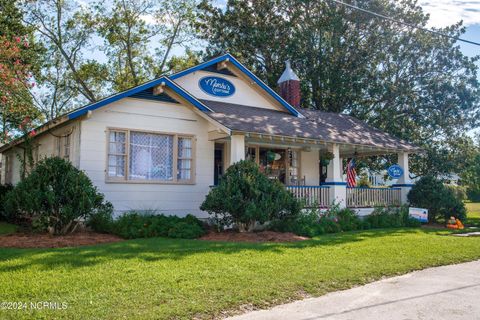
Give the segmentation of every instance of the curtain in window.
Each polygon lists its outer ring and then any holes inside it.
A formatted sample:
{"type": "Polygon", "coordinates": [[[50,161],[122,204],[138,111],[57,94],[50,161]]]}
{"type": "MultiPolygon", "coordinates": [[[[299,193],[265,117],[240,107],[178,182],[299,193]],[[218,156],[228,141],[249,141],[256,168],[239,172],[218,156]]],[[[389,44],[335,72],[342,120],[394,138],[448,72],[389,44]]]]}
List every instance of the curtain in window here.
{"type": "Polygon", "coordinates": [[[129,173],[129,179],[136,180],[173,180],[173,136],[136,132],[130,132],[130,150],[129,173]]]}
{"type": "Polygon", "coordinates": [[[109,144],[108,167],[108,175],[111,177],[125,177],[125,173],[126,143],[126,132],[111,131],[109,134],[109,144]]]}
{"type": "Polygon", "coordinates": [[[178,147],[177,178],[179,180],[191,180],[192,160],[192,139],[190,138],[178,137],[178,147]]]}

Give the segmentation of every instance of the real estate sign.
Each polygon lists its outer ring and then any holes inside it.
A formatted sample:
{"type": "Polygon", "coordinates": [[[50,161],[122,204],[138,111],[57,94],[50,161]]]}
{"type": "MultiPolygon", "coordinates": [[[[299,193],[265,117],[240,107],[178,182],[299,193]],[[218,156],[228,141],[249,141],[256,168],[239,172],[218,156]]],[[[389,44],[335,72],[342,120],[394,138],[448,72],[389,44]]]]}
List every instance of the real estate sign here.
{"type": "Polygon", "coordinates": [[[425,223],[428,222],[428,209],[410,207],[409,210],[409,216],[414,218],[420,221],[425,223]]]}

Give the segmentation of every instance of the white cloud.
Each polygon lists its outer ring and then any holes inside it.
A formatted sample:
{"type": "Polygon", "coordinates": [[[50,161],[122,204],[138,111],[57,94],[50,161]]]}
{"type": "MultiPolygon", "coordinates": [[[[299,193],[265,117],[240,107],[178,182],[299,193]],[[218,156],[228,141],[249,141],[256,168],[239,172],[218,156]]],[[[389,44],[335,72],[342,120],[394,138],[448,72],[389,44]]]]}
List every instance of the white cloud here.
{"type": "Polygon", "coordinates": [[[480,0],[420,0],[419,5],[423,8],[425,12],[430,14],[430,18],[429,27],[444,27],[455,23],[462,20],[465,26],[476,24],[480,24],[480,0]]]}

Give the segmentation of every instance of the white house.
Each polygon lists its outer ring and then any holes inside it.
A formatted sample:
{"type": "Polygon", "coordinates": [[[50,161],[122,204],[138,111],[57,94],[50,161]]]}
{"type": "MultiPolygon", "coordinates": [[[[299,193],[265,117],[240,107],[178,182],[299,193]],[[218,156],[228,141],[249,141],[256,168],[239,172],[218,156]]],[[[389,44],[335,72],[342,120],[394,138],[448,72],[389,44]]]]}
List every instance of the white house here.
{"type": "MultiPolygon", "coordinates": [[[[418,148],[408,142],[397,139],[350,116],[300,108],[300,81],[288,64],[279,82],[279,94],[264,83],[228,53],[178,73],[162,77],[78,109],[45,124],[36,130],[34,157],[60,156],[70,160],[78,168],[86,172],[93,182],[119,212],[135,209],[141,210],[154,209],[164,213],[182,216],[191,213],[201,217],[207,216],[198,209],[205,196],[230,164],[245,158],[254,160],[270,178],[280,180],[298,197],[306,198],[310,204],[317,203],[321,206],[328,206],[334,200],[344,206],[363,207],[404,202],[411,183],[408,179],[408,154],[418,152],[418,148]],[[394,188],[374,189],[347,188],[343,178],[342,158],[357,157],[398,153],[399,164],[405,172],[394,188]],[[320,159],[328,151],[335,156],[328,164],[320,159]]],[[[17,183],[20,178],[20,163],[16,154],[22,155],[22,140],[18,139],[0,147],[3,156],[2,183],[17,183]]]]}

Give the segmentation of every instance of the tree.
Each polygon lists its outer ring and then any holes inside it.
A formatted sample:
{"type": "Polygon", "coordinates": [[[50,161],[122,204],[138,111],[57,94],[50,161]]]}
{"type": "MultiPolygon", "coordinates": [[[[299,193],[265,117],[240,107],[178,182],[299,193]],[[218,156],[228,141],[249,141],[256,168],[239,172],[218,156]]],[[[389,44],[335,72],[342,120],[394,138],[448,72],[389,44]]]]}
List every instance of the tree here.
{"type": "Polygon", "coordinates": [[[124,90],[137,85],[165,72],[172,50],[178,46],[185,46],[191,43],[194,34],[192,24],[196,16],[195,1],[191,0],[159,1],[143,0],[114,0],[110,9],[102,3],[96,5],[96,20],[98,24],[98,33],[104,40],[104,45],[102,49],[108,60],[108,69],[109,79],[115,91],[124,90]]]}
{"type": "Polygon", "coordinates": [[[5,36],[0,36],[0,130],[0,142],[6,142],[12,138],[18,131],[19,127],[23,120],[27,117],[34,119],[38,117],[38,111],[33,107],[29,89],[34,86],[29,65],[24,62],[22,58],[23,57],[22,50],[28,47],[28,43],[25,38],[16,37],[11,41],[5,36]]]}
{"type": "MultiPolygon", "coordinates": [[[[348,113],[400,138],[410,141],[425,149],[427,154],[443,159],[452,157],[456,149],[454,142],[470,129],[478,126],[480,117],[476,58],[468,58],[463,55],[453,39],[406,27],[330,1],[300,0],[267,0],[251,1],[229,0],[225,9],[214,8],[207,0],[202,3],[201,35],[209,42],[207,54],[229,51],[237,56],[271,86],[275,87],[283,68],[283,61],[290,57],[302,82],[302,106],[327,111],[348,113]]],[[[426,26],[429,18],[416,3],[408,0],[397,1],[383,0],[370,1],[359,0],[357,6],[419,26],[426,26]]],[[[453,168],[444,165],[444,161],[431,162],[429,157],[417,156],[412,159],[412,171],[419,176],[427,172],[446,173],[453,168]]],[[[460,23],[437,31],[456,37],[465,32],[460,23]]]]}
{"type": "Polygon", "coordinates": [[[60,55],[68,68],[64,69],[67,73],[62,76],[71,77],[74,81],[74,90],[78,92],[86,99],[90,102],[96,101],[99,95],[100,85],[89,78],[89,73],[84,72],[84,69],[92,69],[92,66],[98,65],[93,61],[87,61],[83,56],[85,51],[89,46],[89,42],[94,31],[94,22],[91,16],[91,12],[86,9],[76,10],[79,6],[75,1],[69,0],[39,0],[26,2],[24,6],[24,20],[27,25],[35,29],[40,35],[46,47],[60,55]]]}

